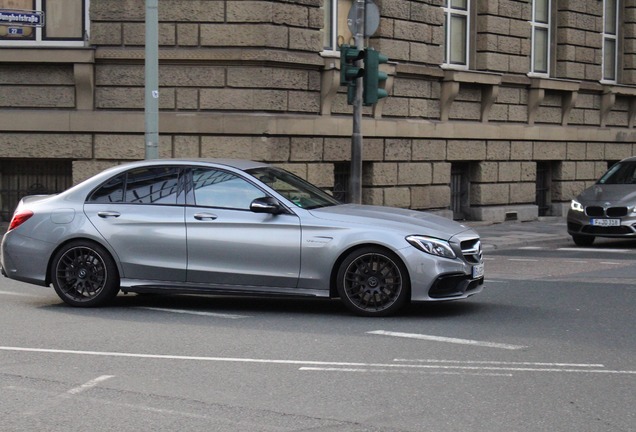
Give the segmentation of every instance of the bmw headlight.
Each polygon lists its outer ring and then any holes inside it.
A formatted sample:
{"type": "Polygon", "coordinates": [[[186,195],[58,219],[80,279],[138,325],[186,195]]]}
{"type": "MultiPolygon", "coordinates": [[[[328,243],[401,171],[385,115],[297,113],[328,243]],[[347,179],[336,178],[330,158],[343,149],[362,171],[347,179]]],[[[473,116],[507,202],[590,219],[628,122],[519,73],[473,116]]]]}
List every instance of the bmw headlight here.
{"type": "Polygon", "coordinates": [[[584,208],[582,204],[575,200],[573,200],[572,199],[570,208],[574,211],[583,212],[584,210],[584,208]]]}
{"type": "Polygon", "coordinates": [[[448,242],[440,239],[417,235],[407,236],[406,240],[412,245],[418,249],[429,254],[452,259],[457,257],[455,253],[448,242]]]}

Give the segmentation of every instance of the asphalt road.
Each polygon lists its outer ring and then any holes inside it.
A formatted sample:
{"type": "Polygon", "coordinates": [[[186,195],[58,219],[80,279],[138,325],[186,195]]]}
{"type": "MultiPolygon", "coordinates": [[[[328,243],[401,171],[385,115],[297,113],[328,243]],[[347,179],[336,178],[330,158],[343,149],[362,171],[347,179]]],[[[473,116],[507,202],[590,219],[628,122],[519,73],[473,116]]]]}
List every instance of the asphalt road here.
{"type": "Polygon", "coordinates": [[[336,301],[204,297],[120,296],[112,307],[88,310],[70,308],[62,304],[52,290],[0,278],[0,429],[4,431],[200,430],[213,431],[632,431],[636,430],[636,335],[635,246],[622,244],[601,247],[590,252],[564,244],[493,251],[487,255],[487,285],[484,292],[466,301],[411,306],[400,316],[380,319],[353,317],[336,301]]]}

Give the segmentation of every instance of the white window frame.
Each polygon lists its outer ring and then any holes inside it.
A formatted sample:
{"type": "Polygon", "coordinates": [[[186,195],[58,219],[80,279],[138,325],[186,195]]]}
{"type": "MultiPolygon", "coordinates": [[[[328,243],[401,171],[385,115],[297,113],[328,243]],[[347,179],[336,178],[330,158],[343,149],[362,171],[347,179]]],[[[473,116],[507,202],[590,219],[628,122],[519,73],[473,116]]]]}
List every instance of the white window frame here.
{"type": "Polygon", "coordinates": [[[547,0],[547,13],[548,22],[546,23],[537,21],[536,16],[536,0],[532,0],[532,20],[530,21],[531,27],[531,49],[530,70],[529,75],[534,76],[547,77],[550,75],[551,63],[551,47],[552,37],[551,33],[552,17],[552,0],[547,0]],[[536,59],[535,47],[536,29],[541,29],[546,30],[547,38],[546,59],[546,71],[535,71],[535,57],[536,59]]]}
{"type": "Polygon", "coordinates": [[[620,0],[614,0],[615,4],[615,24],[614,22],[615,33],[608,33],[606,27],[606,22],[605,15],[607,0],[603,0],[603,21],[602,44],[602,77],[601,82],[613,84],[617,82],[618,68],[618,44],[619,22],[619,6],[620,0]],[[605,47],[605,43],[608,39],[614,42],[614,59],[613,57],[614,65],[613,78],[607,78],[605,75],[606,52],[605,47]]]}
{"type": "Polygon", "coordinates": [[[441,66],[445,68],[469,70],[470,48],[470,39],[471,17],[470,11],[471,9],[471,0],[467,0],[466,10],[452,7],[452,0],[445,0],[442,8],[444,12],[445,31],[444,40],[444,61],[441,66]],[[457,15],[464,16],[466,20],[465,44],[466,48],[464,63],[451,63],[451,49],[450,36],[452,33],[451,28],[452,16],[457,15]]]}
{"type": "MultiPolygon", "coordinates": [[[[84,37],[80,40],[65,40],[61,39],[49,40],[43,40],[43,29],[40,27],[34,27],[35,35],[35,40],[22,40],[14,39],[10,40],[0,39],[0,47],[31,47],[35,46],[40,47],[85,47],[87,44],[89,39],[90,21],[90,16],[89,12],[90,8],[90,0],[83,0],[84,4],[84,37]]],[[[35,0],[35,11],[43,11],[43,0],[35,0]]]]}
{"type": "MultiPolygon", "coordinates": [[[[328,36],[329,42],[329,46],[323,46],[323,51],[321,54],[324,56],[339,56],[339,49],[340,41],[338,40],[339,36],[338,21],[339,23],[339,4],[341,0],[324,0],[324,4],[329,4],[331,8],[331,15],[328,19],[325,15],[325,27],[324,31],[329,31],[330,33],[328,36]],[[326,28],[328,23],[330,26],[328,30],[326,28]]],[[[353,7],[356,0],[350,0],[353,7]]],[[[342,42],[346,44],[351,42],[342,42]]],[[[324,40],[328,38],[324,38],[323,43],[324,45],[324,40]]]]}

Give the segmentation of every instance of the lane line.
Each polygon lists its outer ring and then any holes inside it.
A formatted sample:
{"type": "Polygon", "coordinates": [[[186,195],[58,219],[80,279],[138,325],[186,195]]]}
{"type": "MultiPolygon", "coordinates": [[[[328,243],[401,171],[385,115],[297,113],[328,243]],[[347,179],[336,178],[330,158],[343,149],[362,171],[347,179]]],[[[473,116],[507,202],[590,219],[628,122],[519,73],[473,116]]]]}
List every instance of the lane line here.
{"type": "Polygon", "coordinates": [[[529,348],[526,346],[498,343],[464,339],[444,337],[429,335],[409,333],[396,332],[380,330],[372,331],[366,333],[370,334],[389,336],[423,340],[442,342],[485,347],[512,350],[517,350],[529,348]]]}
{"type": "Polygon", "coordinates": [[[68,391],[65,393],[72,395],[76,395],[94,387],[107,380],[114,377],[114,375],[103,375],[98,377],[68,391]]]}
{"type": "Polygon", "coordinates": [[[555,363],[533,362],[515,362],[493,361],[465,361],[451,360],[429,359],[403,359],[397,358],[392,361],[397,362],[422,363],[441,363],[464,364],[478,364],[520,366],[538,366],[561,367],[578,367],[601,368],[605,368],[605,365],[601,364],[590,364],[568,363],[555,363]]]}
{"type": "Polygon", "coordinates": [[[234,314],[218,313],[199,311],[186,310],[178,309],[162,308],[152,307],[136,307],[136,309],[140,309],[156,311],[172,313],[181,314],[187,314],[192,315],[213,317],[231,319],[237,319],[248,318],[248,316],[238,315],[234,314]]]}
{"type": "Polygon", "coordinates": [[[368,373],[392,373],[409,374],[444,375],[452,375],[463,376],[467,375],[474,376],[503,377],[513,377],[512,373],[487,373],[439,371],[424,371],[402,370],[376,369],[350,368],[337,368],[333,367],[329,368],[325,367],[301,367],[299,371],[337,372],[368,373]]]}
{"type": "Polygon", "coordinates": [[[243,358],[219,357],[191,356],[166,355],[114,352],[86,351],[0,346],[0,351],[28,352],[57,354],[113,357],[146,359],[181,360],[252,364],[289,365],[304,367],[339,367],[359,369],[372,368],[426,370],[459,371],[516,372],[544,372],[619,375],[631,375],[636,376],[636,370],[615,370],[603,369],[546,367],[542,368],[524,367],[510,367],[466,365],[416,364],[377,363],[298,360],[243,358]]]}
{"type": "Polygon", "coordinates": [[[597,253],[601,252],[616,253],[626,253],[631,251],[633,250],[627,249],[597,249],[591,250],[587,248],[563,247],[565,248],[558,248],[557,250],[561,251],[565,251],[588,252],[592,252],[597,253]]]}

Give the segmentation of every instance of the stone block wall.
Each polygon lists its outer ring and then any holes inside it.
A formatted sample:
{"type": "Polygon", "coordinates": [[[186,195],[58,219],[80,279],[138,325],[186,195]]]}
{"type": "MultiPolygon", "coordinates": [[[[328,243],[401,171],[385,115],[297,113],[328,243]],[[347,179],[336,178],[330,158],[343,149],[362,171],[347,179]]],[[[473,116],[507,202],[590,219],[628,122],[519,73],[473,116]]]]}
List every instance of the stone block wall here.
{"type": "MultiPolygon", "coordinates": [[[[380,28],[370,39],[370,45],[388,55],[395,64],[383,65],[390,75],[387,85],[390,97],[363,109],[364,161],[363,202],[418,209],[447,210],[451,207],[451,170],[457,166],[468,167],[470,205],[477,210],[535,205],[538,162],[551,168],[552,200],[565,203],[602,174],[608,163],[635,154],[636,89],[625,85],[636,84],[636,0],[622,1],[622,69],[617,85],[601,82],[602,0],[553,0],[556,19],[552,51],[553,69],[548,77],[530,77],[531,0],[472,0],[470,65],[467,71],[443,67],[443,0],[376,0],[381,12],[380,28]]],[[[231,157],[261,160],[280,165],[326,188],[334,188],[335,167],[350,160],[351,108],[344,87],[339,85],[339,59],[322,49],[325,0],[163,0],[159,1],[161,138],[159,146],[160,157],[231,157]]],[[[8,49],[0,61],[0,158],[64,158],[73,160],[75,182],[111,165],[145,157],[143,138],[145,6],[141,0],[101,0],[91,2],[90,46],[77,51],[91,52],[92,57],[58,61],[62,48],[43,58],[30,57],[31,48],[7,62],[8,49]]]]}

